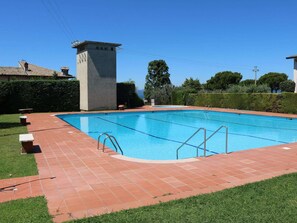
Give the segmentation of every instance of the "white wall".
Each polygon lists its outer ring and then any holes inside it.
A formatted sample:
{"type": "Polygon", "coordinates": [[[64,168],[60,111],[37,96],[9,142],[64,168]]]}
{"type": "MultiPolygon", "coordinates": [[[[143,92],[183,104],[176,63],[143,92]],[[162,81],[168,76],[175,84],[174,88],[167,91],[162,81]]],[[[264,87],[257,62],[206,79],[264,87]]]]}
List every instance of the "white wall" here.
{"type": "Polygon", "coordinates": [[[293,92],[297,93],[297,59],[294,59],[294,77],[295,87],[295,91],[293,92]]]}

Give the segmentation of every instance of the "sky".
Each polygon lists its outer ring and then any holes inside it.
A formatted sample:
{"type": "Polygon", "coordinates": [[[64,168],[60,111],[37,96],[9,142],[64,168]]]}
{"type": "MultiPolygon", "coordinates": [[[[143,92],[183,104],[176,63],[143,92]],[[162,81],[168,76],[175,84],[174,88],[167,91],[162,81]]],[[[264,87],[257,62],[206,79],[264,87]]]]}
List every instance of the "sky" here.
{"type": "Polygon", "coordinates": [[[76,50],[71,48],[71,43],[76,40],[81,41],[87,40],[118,43],[122,44],[117,53],[117,82],[134,80],[138,89],[144,89],[148,63],[153,60],[164,59],[169,67],[170,78],[173,84],[177,86],[181,85],[186,78],[199,79],[202,84],[218,72],[225,71],[241,72],[243,79],[254,79],[253,67],[257,65],[259,70],[257,77],[269,72],[282,72],[288,75],[289,79],[293,79],[293,61],[285,57],[297,54],[297,0],[291,0],[160,0],[149,0],[145,1],[137,0],[47,0],[11,0],[1,2],[0,15],[0,66],[18,66],[18,61],[23,59],[30,63],[60,71],[61,66],[68,66],[71,74],[76,75],[76,50]]]}

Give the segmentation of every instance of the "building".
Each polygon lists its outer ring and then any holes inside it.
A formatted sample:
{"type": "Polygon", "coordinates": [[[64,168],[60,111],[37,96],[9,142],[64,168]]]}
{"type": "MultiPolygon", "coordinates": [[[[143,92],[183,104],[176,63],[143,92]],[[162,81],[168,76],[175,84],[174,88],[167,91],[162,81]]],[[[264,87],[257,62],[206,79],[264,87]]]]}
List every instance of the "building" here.
{"type": "Polygon", "coordinates": [[[117,103],[117,96],[116,73],[116,48],[122,44],[101,42],[89,41],[84,41],[82,42],[77,42],[72,45],[72,47],[77,49],[76,61],[77,71],[77,78],[80,82],[80,109],[88,111],[91,110],[116,109],[117,103]]]}
{"type": "Polygon", "coordinates": [[[19,62],[19,66],[17,67],[6,67],[0,66],[0,81],[21,80],[43,79],[51,79],[55,77],[57,79],[66,79],[73,78],[75,77],[71,75],[67,72],[69,72],[69,68],[67,67],[61,67],[61,71],[57,71],[31,64],[23,60],[19,62]]]}
{"type": "Polygon", "coordinates": [[[293,66],[294,72],[293,70],[294,75],[295,89],[294,93],[297,93],[297,55],[293,55],[293,56],[286,57],[286,59],[293,59],[294,61],[294,66],[293,64],[294,68],[293,66]]]}

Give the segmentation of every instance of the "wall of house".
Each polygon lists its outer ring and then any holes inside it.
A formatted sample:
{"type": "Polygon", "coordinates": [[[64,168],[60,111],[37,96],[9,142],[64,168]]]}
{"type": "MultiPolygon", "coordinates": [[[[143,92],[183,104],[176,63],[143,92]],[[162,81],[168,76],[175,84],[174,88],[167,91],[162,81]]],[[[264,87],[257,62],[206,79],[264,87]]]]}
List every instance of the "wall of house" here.
{"type": "Polygon", "coordinates": [[[294,93],[297,93],[297,59],[294,59],[294,75],[295,89],[294,93]]]}
{"type": "Polygon", "coordinates": [[[66,80],[69,78],[63,78],[59,77],[56,79],[55,79],[51,76],[33,76],[17,75],[0,75],[0,81],[9,81],[26,80],[66,80]]]}

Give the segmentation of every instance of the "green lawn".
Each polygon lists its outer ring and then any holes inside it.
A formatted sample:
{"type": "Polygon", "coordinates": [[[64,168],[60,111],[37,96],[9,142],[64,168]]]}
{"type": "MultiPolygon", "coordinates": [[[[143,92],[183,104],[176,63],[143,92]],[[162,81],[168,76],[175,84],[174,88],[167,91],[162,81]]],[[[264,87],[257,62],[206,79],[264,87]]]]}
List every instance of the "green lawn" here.
{"type": "Polygon", "coordinates": [[[44,197],[36,197],[34,198],[21,199],[2,203],[0,203],[0,222],[6,223],[43,223],[52,222],[51,216],[49,215],[46,201],[44,197]]]}
{"type": "Polygon", "coordinates": [[[96,217],[78,220],[72,222],[115,222],[119,223],[128,222],[191,222],[195,223],[200,222],[223,222],[230,223],[234,222],[257,223],[261,222],[270,223],[289,223],[297,222],[297,173],[287,175],[256,183],[250,184],[218,192],[188,198],[136,209],[132,209],[115,213],[103,215],[96,217]]]}
{"type": "Polygon", "coordinates": [[[38,173],[36,164],[35,159],[33,154],[28,154],[22,155],[20,154],[21,148],[19,141],[19,134],[27,133],[27,128],[19,124],[19,114],[13,114],[11,115],[0,115],[0,151],[1,155],[0,156],[0,179],[8,178],[13,177],[19,177],[24,176],[35,175],[38,173]]]}

